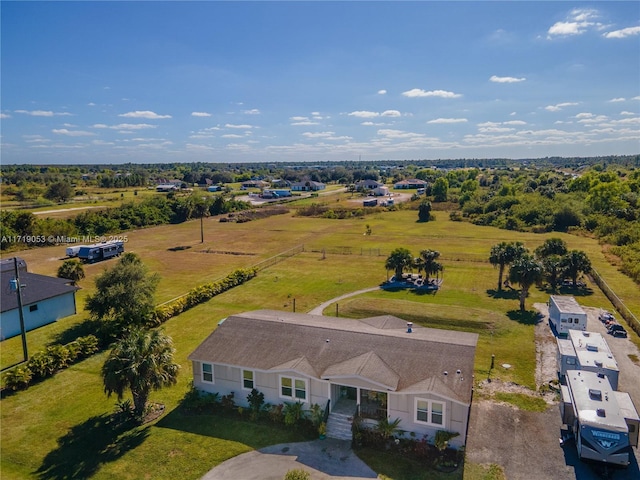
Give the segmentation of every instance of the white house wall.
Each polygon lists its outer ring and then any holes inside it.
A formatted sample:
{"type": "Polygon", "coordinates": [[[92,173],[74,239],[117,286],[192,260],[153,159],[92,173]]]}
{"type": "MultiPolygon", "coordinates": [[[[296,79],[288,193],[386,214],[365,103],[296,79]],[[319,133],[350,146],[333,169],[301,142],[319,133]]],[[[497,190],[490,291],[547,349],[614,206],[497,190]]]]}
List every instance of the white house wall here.
{"type": "MultiPolygon", "coordinates": [[[[70,292],[65,294],[23,306],[23,314],[26,332],[32,330],[76,313],[76,308],[74,292],[70,292]],[[31,311],[32,306],[37,306],[36,311],[31,311]]],[[[19,310],[16,308],[0,314],[0,339],[7,339],[21,334],[19,315],[19,310]]]]}

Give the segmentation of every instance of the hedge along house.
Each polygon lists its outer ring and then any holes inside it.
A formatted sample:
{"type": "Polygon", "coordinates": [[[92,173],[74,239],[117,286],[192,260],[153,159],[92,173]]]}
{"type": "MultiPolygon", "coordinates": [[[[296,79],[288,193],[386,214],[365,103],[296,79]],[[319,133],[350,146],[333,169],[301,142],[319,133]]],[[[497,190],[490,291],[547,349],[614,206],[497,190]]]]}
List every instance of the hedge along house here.
{"type": "Polygon", "coordinates": [[[432,439],[439,429],[460,434],[450,442],[455,448],[464,445],[472,396],[474,358],[478,334],[416,327],[396,317],[382,316],[358,320],[266,310],[260,310],[230,316],[221,322],[215,331],[196,348],[189,358],[193,363],[194,385],[202,391],[227,395],[233,392],[237,404],[247,406],[247,396],[253,387],[264,394],[266,403],[302,402],[307,409],[312,405],[329,406],[328,435],[332,437],[330,424],[341,416],[352,417],[358,406],[362,417],[371,423],[384,418],[401,420],[399,429],[432,439]]]}
{"type": "MultiPolygon", "coordinates": [[[[25,327],[25,331],[29,331],[76,313],[75,292],[80,288],[69,284],[70,280],[41,275],[27,272],[27,266],[24,260],[18,259],[19,274],[22,287],[22,308],[25,327]]],[[[1,269],[1,279],[0,298],[1,302],[0,315],[0,340],[7,339],[21,334],[20,319],[18,304],[17,292],[10,288],[11,281],[15,278],[14,258],[0,261],[1,269]]]]}

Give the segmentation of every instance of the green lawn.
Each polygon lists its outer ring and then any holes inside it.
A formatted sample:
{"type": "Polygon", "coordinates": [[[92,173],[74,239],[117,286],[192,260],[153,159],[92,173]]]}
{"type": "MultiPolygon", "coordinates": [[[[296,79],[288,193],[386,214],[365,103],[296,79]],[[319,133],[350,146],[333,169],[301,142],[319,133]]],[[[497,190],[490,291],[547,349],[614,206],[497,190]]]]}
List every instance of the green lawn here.
{"type": "MultiPolygon", "coordinates": [[[[116,399],[104,396],[99,372],[107,353],[98,354],[25,391],[1,399],[2,445],[1,465],[3,478],[20,479],[34,478],[53,479],[72,478],[198,478],[217,463],[251,449],[297,438],[295,432],[280,432],[236,421],[223,421],[218,417],[184,417],[176,409],[188,388],[192,368],[186,357],[216,326],[219,320],[231,314],[264,307],[292,311],[306,312],[327,300],[355,290],[378,285],[387,278],[384,263],[389,252],[398,246],[409,248],[414,255],[427,248],[438,250],[445,268],[443,288],[436,294],[419,295],[407,291],[391,292],[377,291],[339,302],[339,315],[357,317],[382,313],[391,314],[431,327],[459,329],[480,333],[474,374],[479,379],[487,375],[492,353],[498,363],[511,363],[511,370],[491,374],[532,387],[535,358],[532,324],[514,313],[519,303],[515,294],[494,295],[498,272],[486,261],[491,246],[503,240],[521,240],[532,250],[550,236],[562,236],[571,247],[586,250],[595,266],[638,316],[640,309],[639,288],[607,263],[596,240],[568,235],[539,235],[507,231],[449,221],[446,212],[435,212],[437,221],[418,224],[415,210],[372,214],[364,219],[334,220],[296,217],[290,214],[242,224],[220,223],[214,218],[205,219],[205,244],[199,244],[199,221],[128,232],[127,250],[139,253],[145,263],[162,277],[156,301],[161,302],[179,295],[198,285],[224,276],[236,268],[249,266],[302,243],[306,251],[261,272],[256,278],[168,321],[162,328],[175,340],[176,360],[182,367],[178,385],[153,393],[151,400],[166,404],[166,414],[158,421],[133,430],[119,431],[107,423],[116,399]],[[349,247],[353,255],[322,254],[338,247],[349,247]],[[372,236],[363,235],[367,222],[372,227],[372,236]],[[181,245],[192,247],[174,252],[167,249],[181,245]]],[[[72,337],[85,319],[84,298],[93,291],[93,278],[112,263],[89,265],[78,296],[78,314],[27,334],[31,353],[59,339],[72,337]]],[[[33,272],[53,275],[62,261],[64,246],[19,252],[33,272]]],[[[2,342],[1,359],[3,367],[20,358],[20,338],[2,342]]],[[[578,298],[585,305],[612,308],[595,286],[592,295],[578,298]]],[[[494,467],[471,466],[472,478],[500,478],[494,467]]],[[[548,293],[532,288],[526,307],[548,300],[548,293]]],[[[387,470],[371,459],[371,464],[388,478],[418,478],[387,470]]],[[[337,308],[333,304],[324,313],[334,315],[337,308]]]]}

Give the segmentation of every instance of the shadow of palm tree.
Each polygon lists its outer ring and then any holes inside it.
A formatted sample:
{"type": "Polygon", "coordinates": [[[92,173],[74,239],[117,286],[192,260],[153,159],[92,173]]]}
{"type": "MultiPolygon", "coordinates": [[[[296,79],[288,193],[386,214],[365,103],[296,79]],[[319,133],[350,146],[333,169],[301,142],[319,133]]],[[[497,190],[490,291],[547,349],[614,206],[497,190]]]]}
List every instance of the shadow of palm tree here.
{"type": "Polygon", "coordinates": [[[44,459],[41,465],[36,472],[38,478],[45,480],[59,480],[82,479],[90,478],[102,464],[114,461],[132,449],[142,444],[148,435],[148,428],[136,428],[133,422],[118,422],[110,415],[102,415],[93,417],[82,423],[71,428],[68,433],[58,439],[58,447],[50,452],[44,459]]]}
{"type": "Polygon", "coordinates": [[[78,324],[74,325],[67,329],[57,334],[56,336],[50,344],[67,344],[77,339],[77,338],[89,335],[96,335],[96,332],[100,332],[104,322],[101,322],[97,320],[88,319],[78,324]]]}
{"type": "Polygon", "coordinates": [[[503,290],[489,289],[486,291],[489,296],[498,299],[504,299],[513,300],[519,298],[519,291],[514,289],[509,288],[511,289],[503,290]]]}
{"type": "Polygon", "coordinates": [[[535,325],[541,322],[545,317],[538,312],[534,311],[528,311],[512,310],[507,312],[507,316],[511,319],[525,325],[535,325]]]}

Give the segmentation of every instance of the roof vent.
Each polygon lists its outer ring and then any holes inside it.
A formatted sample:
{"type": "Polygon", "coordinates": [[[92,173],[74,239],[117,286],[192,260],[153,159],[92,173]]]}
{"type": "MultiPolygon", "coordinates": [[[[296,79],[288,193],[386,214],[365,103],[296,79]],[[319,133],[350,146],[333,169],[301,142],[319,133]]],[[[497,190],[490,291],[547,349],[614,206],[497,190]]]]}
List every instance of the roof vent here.
{"type": "Polygon", "coordinates": [[[412,331],[413,323],[411,322],[407,322],[407,333],[412,333],[412,331]]]}
{"type": "Polygon", "coordinates": [[[461,370],[459,369],[455,372],[459,375],[461,374],[461,370]]]}
{"type": "Polygon", "coordinates": [[[583,334],[585,337],[589,337],[590,336],[590,332],[584,331],[583,330],[583,334]]]}
{"type": "Polygon", "coordinates": [[[597,352],[598,350],[598,346],[593,344],[587,344],[586,348],[587,348],[588,351],[597,352]]]}
{"type": "Polygon", "coordinates": [[[444,371],[443,373],[445,376],[448,375],[448,371],[444,371]]]}
{"type": "Polygon", "coordinates": [[[602,392],[599,390],[593,389],[589,389],[589,395],[591,399],[601,401],[602,399],[602,392]]]}
{"type": "Polygon", "coordinates": [[[594,362],[597,367],[601,367],[603,366],[603,362],[598,360],[594,360],[596,361],[594,362]]]}
{"type": "Polygon", "coordinates": [[[599,408],[596,410],[597,416],[602,417],[606,417],[606,413],[604,408],[599,408]]]}

